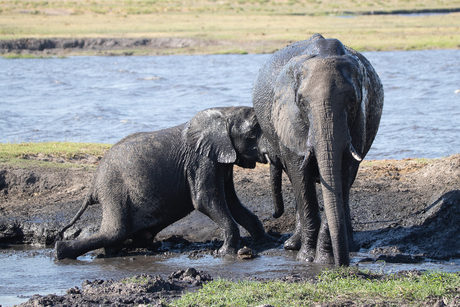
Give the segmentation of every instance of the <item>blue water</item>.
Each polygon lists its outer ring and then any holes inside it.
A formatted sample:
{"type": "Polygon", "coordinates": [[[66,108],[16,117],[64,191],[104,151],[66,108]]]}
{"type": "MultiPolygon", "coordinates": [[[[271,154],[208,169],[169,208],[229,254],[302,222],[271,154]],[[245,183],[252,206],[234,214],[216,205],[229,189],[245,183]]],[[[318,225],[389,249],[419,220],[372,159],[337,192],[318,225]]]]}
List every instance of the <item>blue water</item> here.
{"type": "MultiPolygon", "coordinates": [[[[157,130],[186,122],[198,111],[209,107],[251,105],[252,84],[259,68],[270,55],[205,55],[201,56],[88,57],[78,57],[43,59],[0,59],[0,142],[63,141],[114,143],[130,133],[157,130]]],[[[438,158],[460,152],[460,50],[431,50],[427,51],[383,52],[364,52],[381,77],[385,90],[385,105],[379,133],[366,159],[399,159],[413,157],[438,158]]]]}

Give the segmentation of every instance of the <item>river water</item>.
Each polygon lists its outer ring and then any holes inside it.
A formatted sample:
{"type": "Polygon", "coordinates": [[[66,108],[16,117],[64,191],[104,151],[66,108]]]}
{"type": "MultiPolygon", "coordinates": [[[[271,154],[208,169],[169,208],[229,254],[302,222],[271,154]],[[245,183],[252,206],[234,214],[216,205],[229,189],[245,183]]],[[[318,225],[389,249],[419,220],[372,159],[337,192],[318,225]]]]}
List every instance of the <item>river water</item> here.
{"type": "MultiPolygon", "coordinates": [[[[114,143],[130,133],[157,130],[185,122],[202,109],[219,106],[251,105],[251,88],[258,69],[270,55],[208,55],[204,56],[90,57],[78,57],[42,59],[0,59],[0,142],[55,141],[93,142],[114,143]]],[[[411,157],[438,158],[460,152],[460,50],[428,50],[430,51],[374,52],[364,53],[381,77],[385,91],[385,105],[379,132],[367,159],[399,159],[411,157]]],[[[295,255],[285,251],[278,255],[264,255],[248,262],[241,261],[234,258],[216,258],[208,256],[191,260],[187,256],[173,257],[141,257],[135,261],[128,259],[92,259],[86,255],[75,261],[52,261],[49,248],[15,247],[0,250],[0,305],[7,306],[23,302],[36,293],[44,295],[49,293],[64,294],[66,289],[80,285],[85,280],[119,278],[142,273],[167,275],[176,270],[191,267],[208,272],[215,277],[238,278],[249,276],[272,278],[300,272],[314,274],[322,267],[295,261],[295,255]]],[[[421,267],[419,265],[395,264],[360,264],[361,267],[387,272],[421,267]]],[[[425,269],[460,271],[460,262],[423,263],[425,269]]],[[[359,261],[359,255],[355,255],[352,261],[359,261]]]]}
{"type": "MultiPolygon", "coordinates": [[[[99,259],[88,256],[81,256],[76,260],[67,260],[55,261],[51,256],[51,250],[37,247],[25,246],[17,246],[13,248],[3,250],[0,254],[0,305],[9,306],[27,301],[34,294],[46,295],[51,294],[64,295],[67,289],[77,286],[81,289],[81,284],[86,280],[92,281],[96,279],[119,279],[139,274],[161,275],[164,279],[176,270],[184,270],[190,267],[204,271],[215,278],[221,278],[239,280],[250,277],[265,278],[281,278],[290,274],[308,277],[313,277],[326,267],[316,264],[296,261],[296,252],[286,251],[280,249],[272,251],[269,255],[264,254],[251,260],[240,260],[233,256],[218,257],[210,256],[191,258],[186,255],[174,256],[142,256],[131,258],[115,258],[99,259]]],[[[394,273],[404,270],[422,269],[435,271],[456,272],[460,271],[460,260],[440,262],[430,262],[410,264],[375,262],[367,262],[359,263],[359,268],[371,270],[380,273],[394,273]]],[[[356,254],[351,259],[351,265],[356,265],[359,260],[369,256],[356,254]]]]}
{"type": "MultiPolygon", "coordinates": [[[[157,56],[131,57],[78,57],[42,59],[0,59],[0,142],[63,141],[114,143],[130,133],[162,129],[186,122],[197,112],[208,107],[251,105],[251,88],[258,70],[270,55],[252,55],[157,56]]],[[[367,159],[399,159],[411,157],[438,158],[460,152],[460,59],[460,50],[428,50],[422,51],[387,52],[364,52],[380,75],[385,91],[385,105],[379,132],[367,159]]]]}

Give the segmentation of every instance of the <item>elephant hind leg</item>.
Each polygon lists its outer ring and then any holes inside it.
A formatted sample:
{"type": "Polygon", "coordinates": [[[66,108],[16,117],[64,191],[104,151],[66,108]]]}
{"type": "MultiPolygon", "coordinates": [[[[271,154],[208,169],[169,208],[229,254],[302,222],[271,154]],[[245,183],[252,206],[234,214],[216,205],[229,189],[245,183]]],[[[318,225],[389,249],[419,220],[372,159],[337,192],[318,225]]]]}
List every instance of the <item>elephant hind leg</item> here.
{"type": "Polygon", "coordinates": [[[129,217],[126,207],[128,206],[117,203],[116,205],[108,205],[106,203],[103,207],[103,217],[100,228],[98,232],[87,237],[80,239],[65,241],[57,241],[55,247],[55,255],[57,259],[62,259],[66,258],[75,259],[79,256],[89,251],[104,247],[111,247],[127,239],[129,235],[129,217]]]}
{"type": "Polygon", "coordinates": [[[296,217],[295,230],[293,234],[290,238],[285,241],[283,247],[287,250],[299,250],[301,247],[301,232],[300,217],[298,212],[296,209],[296,217]]]}
{"type": "Polygon", "coordinates": [[[55,256],[58,260],[67,258],[71,259],[75,259],[79,256],[96,249],[104,247],[109,247],[121,242],[126,236],[120,233],[112,233],[108,234],[100,231],[99,232],[88,237],[81,239],[72,240],[68,241],[60,241],[56,242],[55,249],[55,256]]]}

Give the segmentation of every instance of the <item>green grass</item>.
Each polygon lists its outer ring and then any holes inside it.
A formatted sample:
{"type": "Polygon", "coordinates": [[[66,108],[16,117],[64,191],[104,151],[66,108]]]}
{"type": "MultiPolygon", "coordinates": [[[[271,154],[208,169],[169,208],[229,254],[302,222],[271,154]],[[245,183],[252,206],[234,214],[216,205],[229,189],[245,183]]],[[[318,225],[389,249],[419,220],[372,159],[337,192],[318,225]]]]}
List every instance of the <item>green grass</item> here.
{"type": "Polygon", "coordinates": [[[39,56],[31,54],[24,54],[19,53],[15,54],[6,54],[2,56],[6,59],[41,59],[58,58],[62,59],[66,57],[61,56],[57,57],[47,56],[39,56]]]}
{"type": "Polygon", "coordinates": [[[32,142],[28,143],[0,143],[0,163],[26,168],[30,166],[69,167],[69,163],[61,163],[51,162],[56,158],[60,158],[66,161],[70,159],[76,159],[87,156],[94,156],[97,158],[101,158],[104,154],[113,144],[86,143],[66,142],[32,142]],[[49,161],[36,161],[36,157],[44,158],[49,157],[49,161]]]}
{"type": "Polygon", "coordinates": [[[372,306],[415,306],[424,305],[425,301],[435,302],[441,299],[448,303],[458,296],[458,289],[460,285],[460,276],[456,273],[425,272],[420,275],[408,273],[404,276],[390,275],[379,275],[350,268],[340,268],[332,271],[325,271],[318,276],[317,282],[290,283],[278,281],[263,282],[247,281],[232,282],[220,279],[207,284],[202,289],[195,293],[187,293],[180,299],[169,306],[255,306],[265,304],[270,304],[274,306],[310,306],[327,302],[336,302],[338,307],[349,300],[359,304],[368,304],[372,306]]]}
{"type": "Polygon", "coordinates": [[[7,54],[3,56],[3,57],[7,59],[32,59],[41,58],[39,59],[46,58],[52,58],[50,57],[38,56],[30,54],[7,54]]]}

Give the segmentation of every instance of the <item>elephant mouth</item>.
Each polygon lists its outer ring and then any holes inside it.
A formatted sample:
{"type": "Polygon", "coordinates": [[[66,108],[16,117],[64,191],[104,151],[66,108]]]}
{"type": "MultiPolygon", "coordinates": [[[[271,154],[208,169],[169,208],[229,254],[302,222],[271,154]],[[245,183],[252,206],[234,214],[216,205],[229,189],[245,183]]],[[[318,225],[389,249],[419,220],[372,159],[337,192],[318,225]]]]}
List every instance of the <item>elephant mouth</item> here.
{"type": "Polygon", "coordinates": [[[256,166],[256,161],[249,160],[242,158],[244,159],[237,159],[236,164],[241,167],[243,168],[247,168],[254,169],[256,166]]]}

